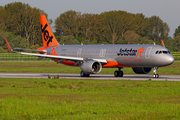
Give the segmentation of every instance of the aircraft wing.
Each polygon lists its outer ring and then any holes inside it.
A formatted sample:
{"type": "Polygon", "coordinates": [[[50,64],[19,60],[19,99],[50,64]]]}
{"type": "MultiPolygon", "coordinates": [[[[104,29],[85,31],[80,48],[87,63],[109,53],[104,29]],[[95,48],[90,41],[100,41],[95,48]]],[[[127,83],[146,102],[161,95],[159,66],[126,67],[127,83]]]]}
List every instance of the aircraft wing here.
{"type": "Polygon", "coordinates": [[[101,63],[107,63],[107,60],[105,59],[100,59],[86,58],[76,57],[62,56],[51,55],[39,54],[30,53],[20,52],[21,54],[28,55],[36,56],[40,58],[49,58],[54,59],[65,60],[76,61],[80,61],[93,60],[97,61],[101,63]]]}

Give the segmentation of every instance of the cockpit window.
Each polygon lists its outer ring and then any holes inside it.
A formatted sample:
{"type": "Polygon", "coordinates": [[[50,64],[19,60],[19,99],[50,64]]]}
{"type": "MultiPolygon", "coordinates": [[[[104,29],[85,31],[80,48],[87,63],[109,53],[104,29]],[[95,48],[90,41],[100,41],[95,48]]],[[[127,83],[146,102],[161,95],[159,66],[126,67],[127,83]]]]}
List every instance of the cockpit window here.
{"type": "Polygon", "coordinates": [[[168,51],[163,51],[164,54],[168,54],[168,51]]]}
{"type": "Polygon", "coordinates": [[[166,54],[171,54],[170,51],[163,51],[159,50],[154,53],[156,54],[163,54],[161,53],[166,54]]]}

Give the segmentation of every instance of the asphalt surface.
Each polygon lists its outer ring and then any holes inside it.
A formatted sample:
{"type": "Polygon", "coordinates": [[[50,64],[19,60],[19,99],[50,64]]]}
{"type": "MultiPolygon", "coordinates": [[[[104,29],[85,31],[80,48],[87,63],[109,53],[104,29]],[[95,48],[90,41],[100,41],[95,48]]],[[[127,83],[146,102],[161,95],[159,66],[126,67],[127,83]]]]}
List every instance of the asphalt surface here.
{"type": "Polygon", "coordinates": [[[114,75],[112,74],[91,74],[90,77],[80,77],[80,74],[63,73],[0,73],[0,78],[48,78],[49,75],[52,79],[53,77],[58,75],[60,77],[58,78],[75,79],[88,79],[105,80],[149,80],[162,81],[166,80],[171,81],[180,81],[180,75],[160,75],[159,78],[153,78],[153,75],[151,74],[124,74],[124,76],[122,77],[114,77],[114,75]]]}

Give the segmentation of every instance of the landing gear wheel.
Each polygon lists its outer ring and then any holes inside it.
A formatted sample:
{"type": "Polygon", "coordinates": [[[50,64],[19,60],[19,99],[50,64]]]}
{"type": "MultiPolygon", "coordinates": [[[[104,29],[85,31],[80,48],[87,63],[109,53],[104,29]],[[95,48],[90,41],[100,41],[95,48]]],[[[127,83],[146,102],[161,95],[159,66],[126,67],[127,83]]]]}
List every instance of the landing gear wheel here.
{"type": "Polygon", "coordinates": [[[84,77],[89,77],[90,75],[91,74],[86,74],[86,76],[84,77]]]}
{"type": "Polygon", "coordinates": [[[158,75],[157,73],[156,78],[159,78],[159,74],[158,75]]]}
{"type": "Polygon", "coordinates": [[[123,71],[119,71],[119,77],[123,77],[123,71]]]}
{"type": "Polygon", "coordinates": [[[156,78],[156,74],[154,74],[153,77],[156,78]]]}
{"type": "Polygon", "coordinates": [[[81,77],[85,77],[87,75],[83,73],[83,72],[82,70],[80,74],[81,77]]]}
{"type": "Polygon", "coordinates": [[[157,71],[158,67],[154,67],[153,70],[154,68],[154,73],[153,77],[155,78],[159,78],[159,74],[157,74],[157,71]]]}
{"type": "Polygon", "coordinates": [[[81,71],[80,76],[83,77],[89,77],[90,75],[91,74],[86,74],[82,72],[84,71],[81,71]]]}
{"type": "Polygon", "coordinates": [[[159,78],[159,74],[154,74],[153,77],[155,78],[159,78]]]}
{"type": "Polygon", "coordinates": [[[118,77],[119,75],[119,71],[115,71],[114,74],[115,77],[118,77]]]}
{"type": "Polygon", "coordinates": [[[114,74],[115,77],[123,77],[123,71],[115,71],[114,74]]]}

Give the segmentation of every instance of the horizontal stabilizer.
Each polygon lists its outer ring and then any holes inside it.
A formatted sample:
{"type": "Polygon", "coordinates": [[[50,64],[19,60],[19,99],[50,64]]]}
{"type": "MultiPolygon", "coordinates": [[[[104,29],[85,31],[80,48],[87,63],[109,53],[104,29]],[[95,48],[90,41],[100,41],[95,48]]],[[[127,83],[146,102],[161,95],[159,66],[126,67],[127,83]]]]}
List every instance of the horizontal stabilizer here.
{"type": "Polygon", "coordinates": [[[30,49],[18,48],[13,48],[16,50],[25,51],[29,51],[36,52],[47,53],[44,51],[36,50],[30,49]]]}

